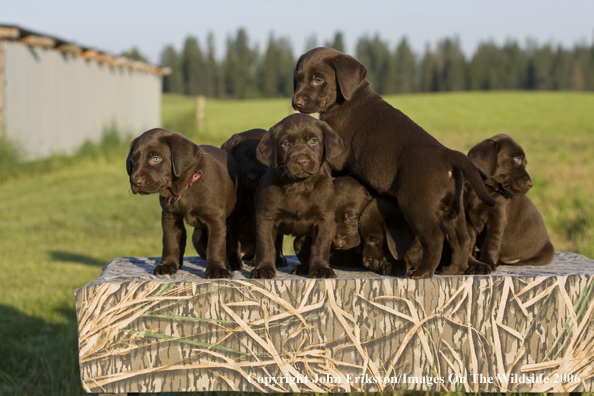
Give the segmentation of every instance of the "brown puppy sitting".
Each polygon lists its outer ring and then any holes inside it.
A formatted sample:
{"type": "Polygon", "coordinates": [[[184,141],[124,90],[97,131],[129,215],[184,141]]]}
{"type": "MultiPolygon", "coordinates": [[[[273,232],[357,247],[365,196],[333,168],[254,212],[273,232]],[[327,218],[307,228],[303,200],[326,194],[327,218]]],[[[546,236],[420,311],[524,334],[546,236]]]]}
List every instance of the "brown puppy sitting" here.
{"type": "Polygon", "coordinates": [[[276,275],[275,262],[275,239],[278,234],[291,234],[297,236],[311,236],[313,244],[309,261],[309,276],[316,278],[328,278],[337,276],[329,266],[329,257],[332,238],[335,232],[335,194],[329,164],[342,150],[342,142],[336,133],[323,122],[303,114],[293,114],[272,127],[262,139],[257,150],[258,159],[269,168],[262,178],[256,192],[256,218],[257,232],[255,269],[250,273],[250,278],[272,278],[276,275]]]}
{"type": "Polygon", "coordinates": [[[480,262],[470,266],[467,273],[489,273],[501,264],[516,265],[545,265],[552,261],[554,254],[554,248],[550,240],[542,217],[526,194],[534,186],[526,168],[527,162],[524,150],[514,139],[504,134],[498,134],[477,144],[467,154],[484,176],[487,189],[497,202],[497,206],[493,208],[483,204],[472,190],[465,186],[464,203],[469,234],[471,238],[471,248],[473,253],[475,240],[480,252],[479,258],[480,262]]]}
{"type": "Polygon", "coordinates": [[[163,250],[161,262],[154,270],[155,275],[175,274],[182,265],[186,241],[184,221],[197,229],[204,229],[208,234],[208,243],[205,251],[207,266],[205,278],[230,278],[230,270],[241,269],[241,261],[237,255],[237,242],[226,236],[227,227],[226,222],[236,207],[238,190],[237,176],[238,172],[236,161],[224,151],[208,145],[198,146],[180,134],[157,128],[147,131],[133,141],[127,158],[126,165],[133,194],[151,194],[158,193],[162,210],[163,250]],[[227,258],[226,250],[230,253],[227,258]]]}
{"type": "Polygon", "coordinates": [[[469,238],[465,231],[466,226],[463,212],[456,216],[444,211],[443,207],[459,207],[459,203],[454,201],[459,196],[454,176],[461,172],[469,181],[481,199],[489,205],[496,203],[487,192],[477,169],[464,154],[445,147],[404,114],[387,103],[371,89],[369,82],[365,79],[366,69],[357,59],[330,48],[317,48],[301,56],[294,71],[294,95],[292,104],[295,109],[304,113],[320,113],[320,119],[326,122],[343,139],[345,149],[334,162],[337,169],[345,168],[379,193],[397,197],[399,206],[407,222],[419,239],[423,254],[421,260],[409,275],[414,278],[426,278],[432,276],[440,261],[444,238],[443,227],[452,248],[452,264],[445,273],[464,273],[468,265],[469,238]]]}

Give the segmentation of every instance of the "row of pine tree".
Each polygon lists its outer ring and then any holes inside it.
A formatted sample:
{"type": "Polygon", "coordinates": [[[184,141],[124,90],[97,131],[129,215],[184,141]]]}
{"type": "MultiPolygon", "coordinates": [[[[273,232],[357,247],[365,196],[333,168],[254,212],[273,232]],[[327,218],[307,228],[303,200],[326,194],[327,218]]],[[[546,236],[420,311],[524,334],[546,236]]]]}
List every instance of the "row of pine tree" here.
{"type": "MultiPolygon", "coordinates": [[[[354,54],[368,69],[367,76],[376,92],[381,94],[473,90],[594,90],[594,45],[578,44],[572,50],[549,44],[539,45],[530,39],[523,47],[513,40],[499,46],[493,42],[481,42],[470,60],[463,54],[459,40],[455,38],[445,38],[432,47],[427,45],[422,54],[415,54],[405,37],[394,48],[385,40],[377,35],[359,37],[354,54]]],[[[173,46],[168,46],[162,51],[161,65],[171,68],[171,73],[164,78],[163,92],[224,98],[290,97],[293,90],[292,73],[296,61],[290,41],[270,35],[264,52],[260,52],[258,46],[250,46],[246,29],[238,29],[236,36],[227,38],[226,52],[220,61],[215,54],[214,35],[209,34],[203,47],[192,35],[186,38],[182,51],[178,53],[173,46]]],[[[322,44],[345,52],[343,34],[337,31],[332,40],[322,44]]],[[[307,40],[305,51],[318,46],[314,35],[307,40]]]]}

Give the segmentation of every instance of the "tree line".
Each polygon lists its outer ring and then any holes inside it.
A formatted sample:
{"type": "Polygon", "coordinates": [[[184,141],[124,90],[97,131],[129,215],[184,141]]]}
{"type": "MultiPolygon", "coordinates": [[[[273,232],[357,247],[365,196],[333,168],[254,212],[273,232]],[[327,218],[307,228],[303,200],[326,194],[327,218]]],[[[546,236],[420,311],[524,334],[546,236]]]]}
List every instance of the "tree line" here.
{"type": "MultiPolygon", "coordinates": [[[[550,44],[539,45],[536,41],[529,39],[524,47],[511,40],[502,45],[489,41],[480,43],[472,56],[468,59],[462,51],[459,39],[455,37],[442,39],[433,46],[427,44],[422,54],[414,53],[405,36],[393,47],[377,34],[361,36],[357,42],[354,55],[365,65],[368,71],[367,77],[378,94],[475,90],[594,90],[594,45],[579,44],[570,49],[550,44]]],[[[239,29],[234,37],[227,38],[225,55],[219,59],[215,53],[214,35],[210,32],[202,46],[194,36],[187,37],[180,53],[171,45],[165,47],[161,55],[161,65],[171,69],[171,73],[163,79],[163,92],[221,98],[290,97],[293,91],[292,73],[296,62],[290,40],[270,34],[264,50],[260,51],[258,45],[250,45],[246,29],[239,29]]],[[[337,32],[332,39],[321,44],[344,52],[344,38],[342,32],[337,32]]],[[[305,51],[319,46],[314,35],[306,40],[305,51]]],[[[142,55],[134,49],[126,54],[142,60],[142,55]]]]}

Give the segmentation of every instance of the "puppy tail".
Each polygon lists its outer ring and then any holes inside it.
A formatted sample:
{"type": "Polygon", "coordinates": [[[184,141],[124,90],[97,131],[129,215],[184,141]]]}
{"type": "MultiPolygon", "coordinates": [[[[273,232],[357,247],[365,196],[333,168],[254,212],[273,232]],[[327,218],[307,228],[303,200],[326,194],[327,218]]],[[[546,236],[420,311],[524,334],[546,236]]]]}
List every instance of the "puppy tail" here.
{"type": "MultiPolygon", "coordinates": [[[[487,205],[493,207],[496,205],[496,201],[491,196],[486,189],[485,185],[478,170],[468,157],[461,153],[456,151],[452,151],[453,155],[453,166],[462,172],[465,178],[469,181],[470,185],[480,199],[487,205]]],[[[458,180],[456,180],[456,195],[458,192],[458,180]]]]}
{"type": "Polygon", "coordinates": [[[461,200],[461,197],[463,189],[463,176],[462,172],[458,169],[454,169],[453,175],[455,182],[455,192],[454,203],[451,211],[449,215],[450,219],[455,219],[459,215],[461,208],[460,204],[461,200]]]}

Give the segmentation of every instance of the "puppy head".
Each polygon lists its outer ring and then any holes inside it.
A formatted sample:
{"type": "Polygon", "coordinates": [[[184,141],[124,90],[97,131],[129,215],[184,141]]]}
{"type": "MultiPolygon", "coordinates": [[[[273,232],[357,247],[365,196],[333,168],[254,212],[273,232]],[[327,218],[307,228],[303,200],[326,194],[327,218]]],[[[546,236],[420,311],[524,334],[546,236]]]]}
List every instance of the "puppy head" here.
{"type": "Polygon", "coordinates": [[[257,148],[257,157],[260,162],[268,167],[275,168],[279,167],[283,168],[283,174],[292,179],[303,179],[318,173],[321,166],[325,161],[329,162],[341,153],[343,148],[342,139],[324,122],[303,114],[294,114],[287,117],[273,127],[265,134],[257,148]]]}
{"type": "Polygon", "coordinates": [[[497,185],[502,191],[502,193],[512,196],[526,194],[533,185],[532,181],[526,170],[527,161],[525,153],[522,147],[513,139],[509,136],[504,134],[498,134],[477,144],[469,151],[468,156],[477,167],[486,179],[486,183],[497,185]]]}
{"type": "Polygon", "coordinates": [[[267,131],[263,129],[254,129],[244,132],[235,134],[220,147],[230,153],[236,160],[239,166],[240,172],[240,181],[243,186],[250,190],[254,190],[257,186],[259,181],[267,168],[259,162],[256,157],[256,150],[260,141],[267,131]]]}
{"type": "Polygon", "coordinates": [[[324,112],[334,104],[350,100],[355,90],[365,79],[367,69],[355,58],[330,48],[316,48],[301,56],[294,70],[294,93],[292,104],[294,109],[304,113],[324,112]]]}
{"type": "Polygon", "coordinates": [[[385,196],[381,196],[371,199],[365,207],[359,221],[359,231],[362,237],[364,246],[363,256],[378,259],[381,257],[391,257],[396,260],[404,256],[406,250],[414,237],[407,227],[401,227],[405,221],[401,212],[395,199],[385,196]]]}
{"type": "Polygon", "coordinates": [[[132,141],[126,162],[126,166],[133,194],[149,194],[158,193],[170,187],[197,162],[200,154],[200,148],[182,135],[164,129],[156,128],[144,133],[132,141]]]}
{"type": "Polygon", "coordinates": [[[372,198],[367,188],[362,185],[355,179],[349,176],[337,178],[333,181],[336,193],[336,232],[333,238],[333,244],[334,248],[344,250],[353,248],[357,246],[361,243],[359,232],[359,219],[365,207],[372,198]]]}

